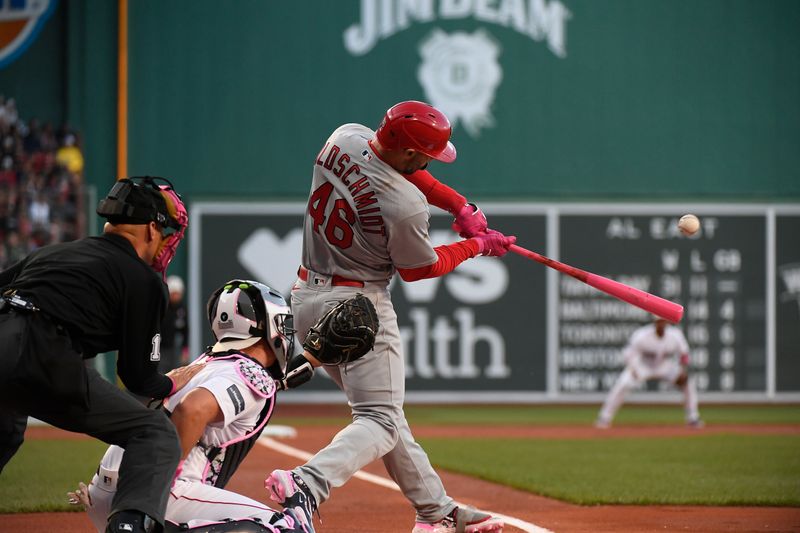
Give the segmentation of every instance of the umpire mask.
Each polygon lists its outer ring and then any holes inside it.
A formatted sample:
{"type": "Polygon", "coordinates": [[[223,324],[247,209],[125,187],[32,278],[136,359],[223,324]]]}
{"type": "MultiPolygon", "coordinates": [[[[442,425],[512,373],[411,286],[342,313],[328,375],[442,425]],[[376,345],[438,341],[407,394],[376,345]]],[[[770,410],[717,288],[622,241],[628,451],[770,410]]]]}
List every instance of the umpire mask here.
{"type": "Polygon", "coordinates": [[[188,221],[188,213],[180,197],[168,179],[154,176],[143,176],[122,179],[118,180],[104,199],[99,202],[96,212],[113,224],[148,224],[155,221],[164,237],[151,264],[152,268],[166,277],[166,270],[183,238],[188,221]]]}
{"type": "Polygon", "coordinates": [[[244,350],[264,338],[277,359],[281,372],[285,373],[288,358],[293,355],[294,337],[293,316],[287,303],[281,295],[266,285],[255,281],[234,279],[228,282],[212,294],[207,305],[208,319],[216,342],[212,348],[212,352],[222,352],[230,350],[244,350]]]}

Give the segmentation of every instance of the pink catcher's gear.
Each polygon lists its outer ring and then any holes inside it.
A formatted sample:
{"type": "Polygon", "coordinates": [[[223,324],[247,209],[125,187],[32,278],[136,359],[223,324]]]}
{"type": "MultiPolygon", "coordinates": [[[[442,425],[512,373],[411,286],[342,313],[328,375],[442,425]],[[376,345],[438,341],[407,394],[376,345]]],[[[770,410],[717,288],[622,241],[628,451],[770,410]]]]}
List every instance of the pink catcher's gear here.
{"type": "Polygon", "coordinates": [[[152,263],[152,268],[166,276],[166,271],[169,264],[174,257],[178,246],[183,238],[188,224],[188,214],[184,204],[178,194],[169,186],[160,186],[160,193],[164,197],[171,220],[165,227],[165,232],[172,231],[164,240],[156,254],[152,263]]]}

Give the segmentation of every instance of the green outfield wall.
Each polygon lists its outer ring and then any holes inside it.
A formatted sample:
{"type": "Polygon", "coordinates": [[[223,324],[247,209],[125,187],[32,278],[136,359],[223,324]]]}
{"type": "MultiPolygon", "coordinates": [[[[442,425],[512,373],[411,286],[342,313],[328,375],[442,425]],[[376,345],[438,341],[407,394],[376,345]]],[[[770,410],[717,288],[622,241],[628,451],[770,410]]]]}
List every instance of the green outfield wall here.
{"type": "MultiPolygon", "coordinates": [[[[158,173],[173,176],[189,196],[275,199],[304,196],[314,155],[334,126],[350,120],[376,126],[383,110],[398,100],[414,98],[430,101],[446,110],[455,124],[454,141],[460,152],[456,164],[432,169],[472,196],[484,198],[625,199],[683,198],[759,200],[800,197],[800,66],[800,4],[791,0],[709,0],[704,2],[640,0],[371,0],[288,2],[241,1],[237,2],[137,0],[129,3],[129,173],[158,173]]],[[[0,71],[0,93],[14,93],[27,112],[81,126],[89,158],[88,181],[105,184],[115,170],[117,2],[61,2],[36,41],[20,58],[0,71]]]]}

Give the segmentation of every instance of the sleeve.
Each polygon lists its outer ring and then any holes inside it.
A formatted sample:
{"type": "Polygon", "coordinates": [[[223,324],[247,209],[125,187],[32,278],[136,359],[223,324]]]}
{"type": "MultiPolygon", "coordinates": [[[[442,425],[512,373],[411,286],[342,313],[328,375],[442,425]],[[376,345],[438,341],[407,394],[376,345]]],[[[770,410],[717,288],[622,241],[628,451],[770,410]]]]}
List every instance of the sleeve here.
{"type": "MultiPolygon", "coordinates": [[[[428,231],[429,225],[429,213],[426,209],[394,223],[388,231],[387,248],[390,257],[395,268],[402,269],[415,268],[433,264],[437,261],[438,257],[432,245],[428,231]]],[[[419,203],[423,203],[420,198],[419,203]]]]}
{"type": "Polygon", "coordinates": [[[152,277],[144,283],[130,282],[124,295],[124,309],[122,314],[121,337],[117,361],[117,372],[124,385],[131,391],[137,394],[152,398],[164,398],[172,392],[172,380],[158,371],[160,356],[160,325],[166,308],[167,298],[165,285],[154,272],[152,277]]]}
{"type": "Polygon", "coordinates": [[[414,184],[425,196],[429,204],[436,206],[455,215],[461,207],[467,203],[466,198],[450,187],[439,181],[431,174],[425,170],[420,170],[405,176],[407,180],[414,184]]]}
{"type": "Polygon", "coordinates": [[[685,336],[679,329],[675,329],[677,339],[680,353],[683,354],[688,354],[689,348],[688,342],[685,336]]]}
{"type": "Polygon", "coordinates": [[[209,391],[216,399],[224,418],[224,426],[227,426],[237,419],[251,416],[254,407],[258,407],[259,400],[247,385],[232,372],[233,365],[227,365],[231,367],[218,373],[212,378],[199,385],[209,391]]]}
{"type": "Polygon", "coordinates": [[[688,366],[690,361],[689,360],[689,347],[688,342],[685,336],[680,329],[675,328],[675,330],[678,347],[679,355],[679,361],[682,366],[688,366]]]}
{"type": "Polygon", "coordinates": [[[623,349],[623,356],[626,366],[634,363],[638,360],[641,353],[641,340],[642,338],[641,331],[635,331],[631,337],[627,345],[623,349]]]}
{"type": "Polygon", "coordinates": [[[26,258],[19,261],[4,271],[0,272],[0,290],[12,284],[18,275],[22,270],[26,262],[27,258],[26,258]]]}
{"type": "Polygon", "coordinates": [[[455,269],[459,264],[468,259],[476,256],[479,252],[477,243],[472,238],[447,245],[444,245],[434,248],[438,258],[435,263],[421,267],[409,269],[398,268],[398,272],[404,281],[409,282],[425,279],[438,277],[448,273],[455,269]]]}

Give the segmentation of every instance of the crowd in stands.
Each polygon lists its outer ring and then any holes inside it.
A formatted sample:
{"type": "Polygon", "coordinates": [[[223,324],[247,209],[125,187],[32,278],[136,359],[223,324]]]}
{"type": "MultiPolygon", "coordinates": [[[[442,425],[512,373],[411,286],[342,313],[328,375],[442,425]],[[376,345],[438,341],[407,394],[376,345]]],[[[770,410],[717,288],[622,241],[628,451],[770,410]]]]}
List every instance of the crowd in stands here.
{"type": "Polygon", "coordinates": [[[83,159],[78,135],[67,127],[56,127],[49,123],[43,123],[34,118],[27,121],[20,117],[14,99],[0,95],[0,241],[0,269],[7,268],[37,248],[48,244],[73,240],[86,235],[84,199],[83,159]]]}

